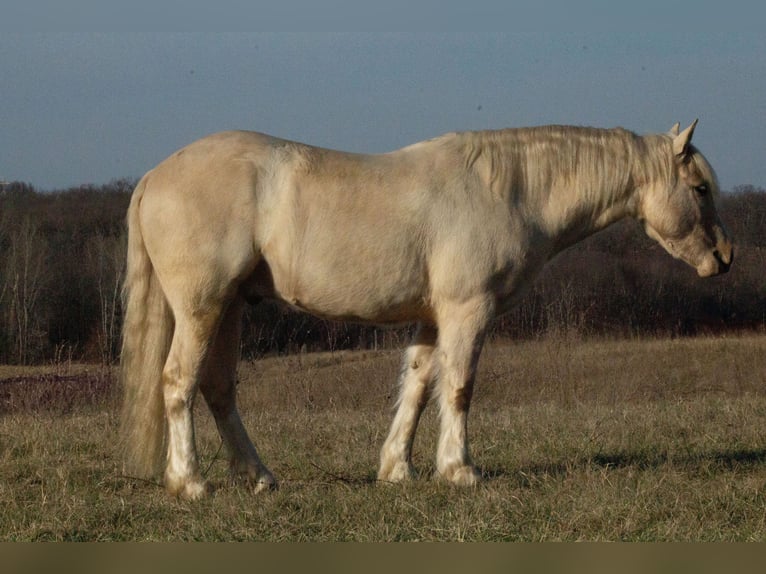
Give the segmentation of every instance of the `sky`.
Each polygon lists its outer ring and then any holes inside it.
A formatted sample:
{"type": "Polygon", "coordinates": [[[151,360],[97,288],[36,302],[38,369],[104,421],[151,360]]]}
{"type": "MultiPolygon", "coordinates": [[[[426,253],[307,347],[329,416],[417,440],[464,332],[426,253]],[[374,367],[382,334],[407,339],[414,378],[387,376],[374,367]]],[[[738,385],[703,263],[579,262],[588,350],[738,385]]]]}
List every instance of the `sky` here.
{"type": "Polygon", "coordinates": [[[677,121],[685,127],[699,117],[694,141],[716,169],[723,190],[746,184],[766,188],[766,35],[754,33],[590,33],[444,33],[5,33],[0,36],[0,181],[24,181],[43,191],[98,184],[121,178],[137,178],[179,148],[206,134],[229,129],[249,129],[321,146],[360,152],[384,152],[450,131],[529,126],[555,123],[607,127],[621,126],[641,134],[665,132],[677,121]]]}

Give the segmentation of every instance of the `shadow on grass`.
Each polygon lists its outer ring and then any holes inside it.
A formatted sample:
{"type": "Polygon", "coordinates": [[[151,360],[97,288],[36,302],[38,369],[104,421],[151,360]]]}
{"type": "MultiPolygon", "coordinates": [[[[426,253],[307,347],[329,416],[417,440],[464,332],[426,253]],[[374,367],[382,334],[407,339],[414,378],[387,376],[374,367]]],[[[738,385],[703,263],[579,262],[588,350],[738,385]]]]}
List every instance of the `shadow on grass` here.
{"type": "Polygon", "coordinates": [[[564,477],[585,467],[593,467],[607,469],[635,468],[641,470],[652,470],[667,466],[671,466],[688,471],[710,472],[710,468],[720,470],[749,470],[766,465],[766,448],[751,449],[747,448],[728,450],[716,450],[704,452],[677,453],[637,451],[633,452],[603,453],[567,460],[527,465],[517,468],[484,468],[480,470],[484,479],[490,481],[508,479],[517,479],[521,486],[529,486],[538,479],[545,477],[564,477]]]}
{"type": "Polygon", "coordinates": [[[641,469],[651,469],[670,464],[682,467],[692,467],[711,464],[724,469],[741,469],[760,465],[766,462],[766,448],[754,449],[741,448],[732,450],[703,452],[671,455],[667,453],[645,453],[641,452],[609,454],[600,453],[582,461],[598,466],[607,467],[635,467],[641,469]]]}

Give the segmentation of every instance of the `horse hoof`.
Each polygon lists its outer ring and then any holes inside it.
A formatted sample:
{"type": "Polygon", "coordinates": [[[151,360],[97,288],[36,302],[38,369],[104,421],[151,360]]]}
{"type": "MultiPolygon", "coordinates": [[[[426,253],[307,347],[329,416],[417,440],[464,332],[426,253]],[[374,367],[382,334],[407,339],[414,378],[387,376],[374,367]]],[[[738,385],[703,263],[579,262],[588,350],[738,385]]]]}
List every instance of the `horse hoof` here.
{"type": "Polygon", "coordinates": [[[377,479],[379,483],[386,484],[386,483],[390,484],[406,482],[413,480],[416,474],[412,465],[406,462],[399,461],[385,468],[382,467],[378,474],[377,479]]]}
{"type": "Polygon", "coordinates": [[[269,491],[278,489],[278,485],[276,480],[271,473],[267,471],[265,474],[254,480],[250,479],[250,484],[252,485],[252,489],[254,493],[259,493],[263,491],[269,491]]]}
{"type": "Polygon", "coordinates": [[[440,472],[437,472],[437,478],[444,479],[457,486],[462,487],[476,487],[481,480],[481,476],[477,469],[471,465],[463,465],[440,472]]]}
{"type": "Polygon", "coordinates": [[[199,500],[212,492],[212,488],[210,484],[203,480],[191,480],[185,482],[167,485],[167,490],[171,496],[175,496],[181,499],[191,501],[199,500]]]}
{"type": "Polygon", "coordinates": [[[268,469],[261,465],[243,466],[238,469],[232,464],[230,477],[231,483],[233,486],[240,485],[250,489],[254,493],[258,493],[267,490],[275,490],[278,488],[276,479],[268,469]]]}

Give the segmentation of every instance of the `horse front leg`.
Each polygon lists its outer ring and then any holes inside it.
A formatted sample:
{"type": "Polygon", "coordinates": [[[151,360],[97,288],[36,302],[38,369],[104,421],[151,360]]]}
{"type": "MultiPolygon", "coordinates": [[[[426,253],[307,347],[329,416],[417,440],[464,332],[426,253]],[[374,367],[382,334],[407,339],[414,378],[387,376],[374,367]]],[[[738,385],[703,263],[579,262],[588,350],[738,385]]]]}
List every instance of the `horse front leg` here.
{"type": "Polygon", "coordinates": [[[388,482],[398,482],[412,478],[415,473],[411,458],[412,448],[419,419],[428,401],[428,394],[434,375],[434,362],[433,358],[437,332],[434,327],[420,324],[410,345],[405,352],[400,378],[400,388],[396,411],[389,434],[381,450],[378,480],[388,482]]]}
{"type": "Polygon", "coordinates": [[[440,432],[438,442],[436,463],[438,476],[460,486],[473,486],[480,480],[480,474],[474,466],[470,456],[468,440],[468,416],[477,366],[487,327],[492,317],[494,308],[491,300],[486,297],[478,297],[467,301],[445,304],[439,307],[439,339],[437,351],[438,369],[438,382],[436,388],[440,410],[440,432]]]}

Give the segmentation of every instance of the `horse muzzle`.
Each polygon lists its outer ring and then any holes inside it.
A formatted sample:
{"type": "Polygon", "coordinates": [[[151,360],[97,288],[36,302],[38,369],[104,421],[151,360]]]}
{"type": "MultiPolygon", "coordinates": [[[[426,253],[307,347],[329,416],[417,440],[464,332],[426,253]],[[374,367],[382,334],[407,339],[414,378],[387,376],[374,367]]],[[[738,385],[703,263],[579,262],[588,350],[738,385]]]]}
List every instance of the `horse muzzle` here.
{"type": "Polygon", "coordinates": [[[718,244],[711,254],[701,265],[697,267],[697,271],[700,277],[710,277],[727,273],[731,267],[734,257],[734,251],[733,247],[729,241],[725,241],[718,244]]]}

